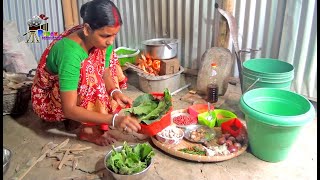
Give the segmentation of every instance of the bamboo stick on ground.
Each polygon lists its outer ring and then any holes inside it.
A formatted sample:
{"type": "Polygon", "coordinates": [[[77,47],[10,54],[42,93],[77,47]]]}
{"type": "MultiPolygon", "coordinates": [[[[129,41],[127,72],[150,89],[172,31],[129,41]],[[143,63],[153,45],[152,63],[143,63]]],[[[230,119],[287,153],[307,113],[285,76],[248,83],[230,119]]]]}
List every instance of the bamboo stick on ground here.
{"type": "Polygon", "coordinates": [[[64,149],[60,149],[59,152],[62,151],[68,151],[66,150],[73,151],[84,151],[92,148],[90,147],[82,147],[80,148],[69,148],[65,149],[64,147],[64,149]]]}
{"type": "Polygon", "coordinates": [[[61,161],[60,162],[59,166],[58,167],[59,170],[62,168],[63,164],[67,161],[69,152],[69,150],[67,150],[64,155],[61,161]]]}
{"type": "Polygon", "coordinates": [[[63,142],[57,146],[52,150],[48,153],[47,152],[47,156],[51,157],[49,156],[51,156],[62,148],[69,142],[69,138],[67,139],[63,142]]]}
{"type": "Polygon", "coordinates": [[[22,180],[23,178],[32,168],[33,167],[39,162],[43,160],[48,152],[51,150],[49,148],[45,153],[41,155],[38,159],[30,161],[26,166],[26,167],[23,168],[16,174],[17,175],[11,178],[13,180],[22,180]]]}
{"type": "Polygon", "coordinates": [[[51,150],[50,148],[45,151],[38,159],[30,161],[25,167],[20,170],[17,174],[10,178],[12,180],[22,180],[27,173],[39,162],[43,160],[47,155],[47,154],[51,154],[52,151],[56,151],[60,149],[60,148],[65,146],[68,143],[69,139],[66,139],[66,140],[53,149],[51,150]]]}

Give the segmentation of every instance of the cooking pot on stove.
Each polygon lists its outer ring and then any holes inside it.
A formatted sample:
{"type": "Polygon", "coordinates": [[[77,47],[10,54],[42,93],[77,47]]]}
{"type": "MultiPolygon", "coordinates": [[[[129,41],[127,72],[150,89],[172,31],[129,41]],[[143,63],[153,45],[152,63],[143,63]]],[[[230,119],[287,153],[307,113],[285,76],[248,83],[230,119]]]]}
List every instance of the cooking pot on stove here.
{"type": "Polygon", "coordinates": [[[150,57],[153,59],[160,59],[162,60],[169,59],[173,58],[177,56],[178,46],[178,41],[177,39],[165,38],[157,38],[155,39],[150,39],[142,42],[143,46],[144,44],[144,48],[143,50],[145,55],[150,57]]]}

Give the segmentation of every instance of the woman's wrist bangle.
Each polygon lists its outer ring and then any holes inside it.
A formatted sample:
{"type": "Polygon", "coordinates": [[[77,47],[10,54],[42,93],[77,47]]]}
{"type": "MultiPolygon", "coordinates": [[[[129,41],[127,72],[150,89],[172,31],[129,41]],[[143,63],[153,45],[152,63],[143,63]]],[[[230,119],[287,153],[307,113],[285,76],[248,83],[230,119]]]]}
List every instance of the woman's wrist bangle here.
{"type": "Polygon", "coordinates": [[[115,93],[117,91],[121,93],[123,92],[119,89],[113,89],[110,94],[111,97],[113,97],[113,93],[115,93]]]}
{"type": "Polygon", "coordinates": [[[117,113],[113,115],[112,120],[112,127],[115,127],[115,120],[118,115],[118,113],[117,113]]]}
{"type": "Polygon", "coordinates": [[[107,92],[110,97],[111,92],[117,88],[113,88],[108,91],[107,92]]]}

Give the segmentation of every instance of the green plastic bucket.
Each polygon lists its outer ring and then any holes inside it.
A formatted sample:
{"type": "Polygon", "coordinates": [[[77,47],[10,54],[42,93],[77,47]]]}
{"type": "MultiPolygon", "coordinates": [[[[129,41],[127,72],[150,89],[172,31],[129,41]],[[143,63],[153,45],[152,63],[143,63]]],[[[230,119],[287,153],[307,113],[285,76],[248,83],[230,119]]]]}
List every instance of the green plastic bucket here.
{"type": "Polygon", "coordinates": [[[280,60],[267,58],[261,58],[259,59],[252,59],[248,60],[243,63],[242,76],[242,86],[245,92],[251,89],[260,88],[277,88],[281,89],[290,90],[292,81],[294,77],[294,67],[290,64],[286,62],[280,60]]]}
{"type": "Polygon", "coordinates": [[[258,88],[249,91],[242,95],[240,99],[240,110],[245,114],[250,148],[253,154],[258,158],[270,162],[278,162],[286,159],[291,147],[294,143],[302,127],[307,123],[313,120],[315,113],[314,107],[312,105],[307,99],[300,95],[290,91],[276,88],[258,88]]]}
{"type": "Polygon", "coordinates": [[[243,75],[242,73],[243,79],[243,86],[245,91],[247,91],[251,89],[260,88],[277,88],[281,89],[290,90],[293,78],[294,78],[293,74],[287,77],[267,77],[263,75],[254,75],[247,72],[243,71],[243,75]]]}

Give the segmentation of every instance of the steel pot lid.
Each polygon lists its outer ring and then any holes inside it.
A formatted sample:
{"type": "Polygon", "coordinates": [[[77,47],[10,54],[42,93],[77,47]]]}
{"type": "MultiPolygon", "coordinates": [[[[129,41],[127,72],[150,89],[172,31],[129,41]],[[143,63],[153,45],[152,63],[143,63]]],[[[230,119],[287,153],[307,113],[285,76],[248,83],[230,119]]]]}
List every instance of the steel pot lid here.
{"type": "Polygon", "coordinates": [[[149,46],[165,46],[165,43],[170,45],[171,43],[171,45],[176,44],[178,43],[178,39],[166,38],[156,38],[154,39],[150,39],[142,42],[142,44],[149,46]]]}

